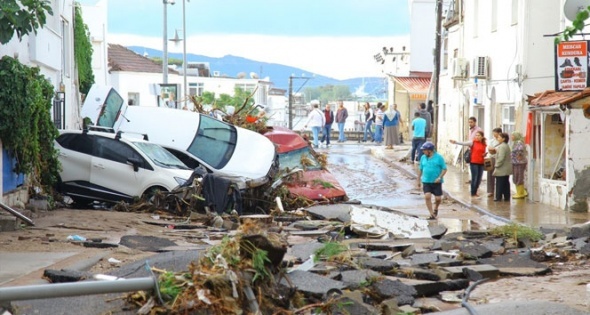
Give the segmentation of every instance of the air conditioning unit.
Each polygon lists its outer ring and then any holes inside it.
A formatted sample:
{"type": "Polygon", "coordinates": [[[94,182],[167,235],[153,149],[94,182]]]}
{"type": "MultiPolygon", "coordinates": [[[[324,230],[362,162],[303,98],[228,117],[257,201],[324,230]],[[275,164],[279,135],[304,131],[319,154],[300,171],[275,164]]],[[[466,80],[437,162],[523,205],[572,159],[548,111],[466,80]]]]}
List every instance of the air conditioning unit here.
{"type": "Polygon", "coordinates": [[[476,78],[482,78],[487,79],[489,75],[489,57],[485,56],[481,56],[479,57],[475,57],[473,61],[473,63],[471,69],[472,70],[471,77],[476,78]]]}
{"type": "Polygon", "coordinates": [[[451,60],[451,65],[450,69],[451,73],[451,78],[454,79],[462,79],[467,78],[468,74],[468,63],[466,59],[464,58],[454,58],[452,59],[451,60]]]}

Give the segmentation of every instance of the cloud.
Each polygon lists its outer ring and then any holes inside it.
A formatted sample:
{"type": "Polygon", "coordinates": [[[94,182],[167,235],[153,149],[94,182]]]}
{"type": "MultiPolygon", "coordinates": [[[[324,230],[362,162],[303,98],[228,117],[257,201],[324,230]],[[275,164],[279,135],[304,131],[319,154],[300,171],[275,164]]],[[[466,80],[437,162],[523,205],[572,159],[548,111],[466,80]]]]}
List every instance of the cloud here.
{"type": "MultiPolygon", "coordinates": [[[[382,65],[376,63],[373,56],[381,51],[383,46],[392,47],[409,46],[409,36],[351,37],[301,37],[257,35],[199,35],[188,37],[187,46],[187,53],[197,54],[212,57],[221,57],[225,55],[237,56],[264,62],[281,64],[303,69],[309,72],[338,79],[344,79],[360,77],[384,77],[382,65]]],[[[125,34],[109,34],[109,42],[129,46],[142,46],[162,50],[162,37],[149,37],[125,34]]],[[[182,53],[182,44],[175,45],[169,42],[168,48],[169,52],[182,53]]]]}

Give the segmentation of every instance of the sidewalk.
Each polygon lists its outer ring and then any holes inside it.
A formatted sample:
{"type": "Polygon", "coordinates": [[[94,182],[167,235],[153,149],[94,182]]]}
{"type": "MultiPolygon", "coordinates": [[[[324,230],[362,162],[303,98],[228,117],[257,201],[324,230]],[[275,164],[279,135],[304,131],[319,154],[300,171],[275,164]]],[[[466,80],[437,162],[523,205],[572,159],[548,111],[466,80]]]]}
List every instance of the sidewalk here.
{"type": "MultiPolygon", "coordinates": [[[[460,165],[447,165],[448,169],[444,179],[443,189],[448,197],[465,206],[497,220],[505,222],[513,221],[536,227],[561,227],[590,221],[590,213],[574,213],[526,199],[513,199],[509,202],[494,202],[492,197],[487,197],[485,176],[479,189],[481,196],[476,198],[471,198],[469,184],[464,183],[470,179],[469,170],[461,171],[460,165]]],[[[399,161],[410,148],[411,144],[403,144],[394,147],[394,150],[385,150],[383,146],[371,146],[371,153],[375,156],[415,178],[418,166],[399,161]]]]}

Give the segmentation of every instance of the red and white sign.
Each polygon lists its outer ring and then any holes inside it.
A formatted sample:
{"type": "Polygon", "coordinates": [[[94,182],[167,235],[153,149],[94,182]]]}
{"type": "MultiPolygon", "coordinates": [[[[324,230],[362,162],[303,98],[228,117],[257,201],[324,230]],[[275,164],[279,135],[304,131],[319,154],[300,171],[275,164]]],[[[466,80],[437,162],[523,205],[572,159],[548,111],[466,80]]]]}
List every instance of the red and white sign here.
{"type": "Polygon", "coordinates": [[[568,42],[562,42],[558,44],[556,48],[555,67],[556,71],[555,78],[555,87],[557,91],[573,91],[582,90],[589,86],[588,75],[588,41],[572,41],[568,42]]]}

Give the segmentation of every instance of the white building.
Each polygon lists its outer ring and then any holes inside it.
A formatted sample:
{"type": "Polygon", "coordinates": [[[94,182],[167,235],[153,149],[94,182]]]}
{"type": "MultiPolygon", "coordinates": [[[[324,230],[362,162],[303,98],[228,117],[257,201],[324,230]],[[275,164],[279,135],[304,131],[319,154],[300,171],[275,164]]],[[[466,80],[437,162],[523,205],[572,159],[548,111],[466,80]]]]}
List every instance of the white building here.
{"type": "MultiPolygon", "coordinates": [[[[41,73],[53,84],[56,92],[62,92],[60,98],[56,98],[52,112],[54,121],[59,128],[79,128],[79,122],[76,118],[79,114],[79,98],[76,77],[73,44],[74,0],[50,0],[53,15],[47,15],[46,24],[35,33],[23,37],[21,42],[16,36],[8,43],[0,46],[0,56],[12,56],[26,66],[39,67],[41,73]]],[[[5,193],[15,188],[13,187],[3,187],[3,179],[0,183],[0,202],[5,193]]],[[[3,150],[0,142],[0,170],[6,169],[10,171],[9,167],[3,167],[3,150]]],[[[5,195],[8,204],[12,206],[11,196],[5,195]]]]}
{"type": "Polygon", "coordinates": [[[493,128],[500,127],[506,132],[518,131],[529,136],[529,159],[526,186],[530,200],[552,205],[568,210],[587,211],[590,187],[587,183],[586,170],[590,160],[583,143],[589,135],[587,131],[590,126],[585,106],[587,93],[583,91],[553,92],[556,88],[556,73],[562,69],[555,59],[556,48],[552,34],[559,34],[569,23],[562,12],[565,1],[543,0],[512,0],[508,1],[492,0],[454,0],[447,9],[448,14],[443,22],[444,30],[441,56],[442,72],[440,76],[439,119],[439,130],[445,130],[438,139],[438,150],[450,161],[457,160],[459,148],[449,143],[449,139],[467,139],[467,118],[475,116],[488,139],[493,128]]]}

